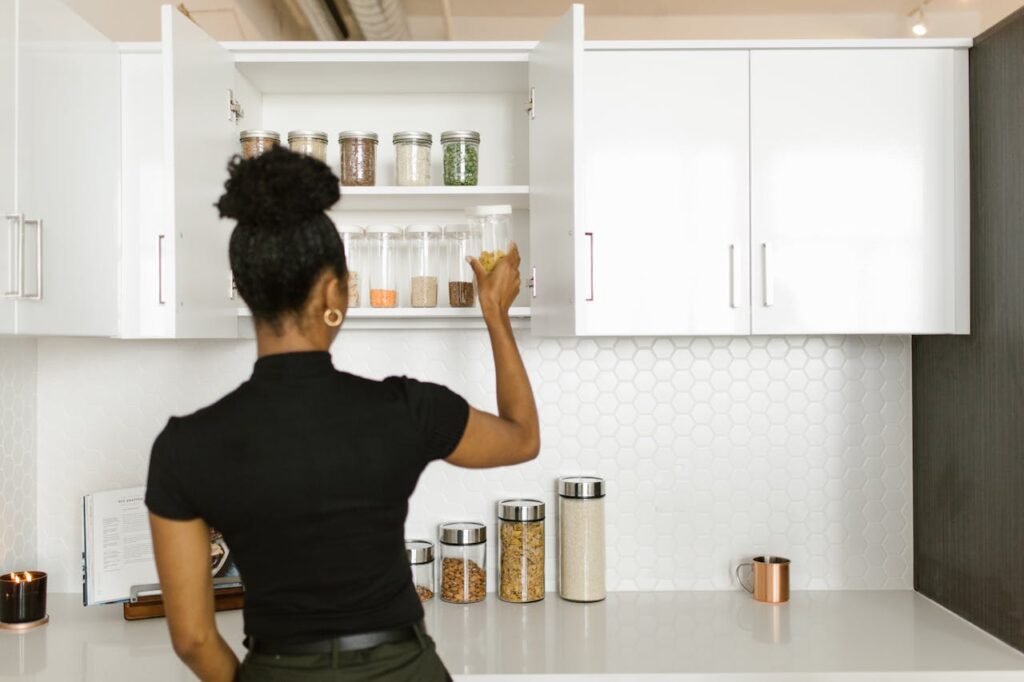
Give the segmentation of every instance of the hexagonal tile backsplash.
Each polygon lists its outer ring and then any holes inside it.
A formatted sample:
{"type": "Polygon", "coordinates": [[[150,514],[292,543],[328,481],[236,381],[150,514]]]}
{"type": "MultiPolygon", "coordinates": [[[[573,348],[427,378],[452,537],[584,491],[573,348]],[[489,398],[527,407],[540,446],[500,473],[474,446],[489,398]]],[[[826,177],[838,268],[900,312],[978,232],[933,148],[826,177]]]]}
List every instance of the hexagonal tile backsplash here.
{"type": "MultiPolygon", "coordinates": [[[[543,454],[528,465],[498,470],[469,472],[436,462],[425,472],[411,505],[408,535],[433,538],[437,522],[459,519],[484,519],[494,529],[495,502],[504,497],[533,496],[548,501],[548,581],[554,589],[555,564],[554,479],[563,474],[595,473],[610,480],[607,500],[609,588],[618,590],[733,589],[732,565],[741,557],[769,552],[793,558],[793,588],[908,588],[912,587],[910,346],[908,337],[666,338],[543,340],[521,333],[520,341],[537,395],[542,423],[543,454]]],[[[250,341],[134,342],[101,340],[43,339],[39,341],[39,564],[50,573],[55,591],[79,591],[81,494],[144,482],[151,442],[170,414],[191,412],[247,378],[255,350],[250,341]]],[[[448,384],[480,408],[494,409],[493,371],[485,332],[464,330],[392,333],[355,331],[341,335],[333,355],[337,367],[374,377],[400,373],[448,384]]],[[[491,541],[489,565],[493,590],[495,551],[491,541]]]]}
{"type": "Polygon", "coordinates": [[[35,474],[36,450],[36,340],[0,339],[0,573],[35,567],[36,557],[36,481],[35,474]]]}

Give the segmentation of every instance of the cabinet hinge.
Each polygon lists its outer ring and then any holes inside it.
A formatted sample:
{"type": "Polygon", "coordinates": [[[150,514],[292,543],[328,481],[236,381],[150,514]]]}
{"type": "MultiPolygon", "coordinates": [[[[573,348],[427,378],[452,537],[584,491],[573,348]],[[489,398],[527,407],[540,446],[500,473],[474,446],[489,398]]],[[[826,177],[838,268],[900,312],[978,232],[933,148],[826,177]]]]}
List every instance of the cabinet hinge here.
{"type": "Polygon", "coordinates": [[[234,123],[237,123],[239,119],[244,118],[244,112],[240,103],[234,98],[233,89],[227,89],[228,99],[228,107],[229,111],[228,120],[234,123]]]}
{"type": "Polygon", "coordinates": [[[535,119],[535,100],[536,100],[534,87],[530,87],[529,92],[529,97],[526,109],[530,119],[531,120],[535,119]]]}

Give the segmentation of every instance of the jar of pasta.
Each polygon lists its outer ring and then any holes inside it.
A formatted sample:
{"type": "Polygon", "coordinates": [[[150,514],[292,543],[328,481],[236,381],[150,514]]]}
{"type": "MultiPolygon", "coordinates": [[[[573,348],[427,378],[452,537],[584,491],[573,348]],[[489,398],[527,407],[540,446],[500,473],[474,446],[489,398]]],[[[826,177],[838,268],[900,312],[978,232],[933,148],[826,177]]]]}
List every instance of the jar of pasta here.
{"type": "Polygon", "coordinates": [[[514,499],[500,502],[498,506],[499,530],[499,569],[500,575],[499,596],[503,601],[521,603],[539,601],[545,597],[545,506],[542,501],[530,499],[514,499]]]}
{"type": "Polygon", "coordinates": [[[400,258],[403,231],[400,227],[389,225],[376,225],[367,228],[367,240],[369,264],[369,296],[370,306],[374,308],[393,308],[398,306],[398,266],[400,258]]]}
{"type": "Polygon", "coordinates": [[[396,158],[395,166],[396,174],[396,186],[423,186],[430,185],[432,136],[429,132],[407,131],[394,133],[393,140],[396,158]]]}
{"type": "Polygon", "coordinates": [[[280,143],[280,136],[277,132],[269,130],[261,130],[253,129],[240,132],[241,154],[242,158],[247,160],[255,158],[279,145],[280,143]]]}
{"type": "Polygon", "coordinates": [[[346,263],[348,270],[348,308],[354,308],[360,307],[363,264],[366,241],[364,228],[358,225],[342,224],[337,227],[342,240],[346,259],[346,263]]]}
{"type": "Polygon", "coordinates": [[[313,157],[322,162],[326,162],[328,138],[326,132],[311,130],[294,130],[289,132],[287,138],[290,150],[297,153],[313,157]]]}
{"type": "Polygon", "coordinates": [[[442,523],[439,530],[441,561],[441,600],[450,603],[470,603],[482,601],[486,596],[486,528],[483,523],[471,522],[442,523]]]}
{"type": "Polygon", "coordinates": [[[360,131],[342,131],[339,135],[341,167],[340,178],[342,185],[353,186],[375,186],[376,157],[378,142],[378,135],[372,132],[360,131]]]}
{"type": "Polygon", "coordinates": [[[465,212],[469,226],[481,236],[481,250],[479,254],[480,262],[486,272],[491,272],[498,261],[505,257],[512,238],[512,207],[508,205],[487,205],[467,208],[465,212]]]}

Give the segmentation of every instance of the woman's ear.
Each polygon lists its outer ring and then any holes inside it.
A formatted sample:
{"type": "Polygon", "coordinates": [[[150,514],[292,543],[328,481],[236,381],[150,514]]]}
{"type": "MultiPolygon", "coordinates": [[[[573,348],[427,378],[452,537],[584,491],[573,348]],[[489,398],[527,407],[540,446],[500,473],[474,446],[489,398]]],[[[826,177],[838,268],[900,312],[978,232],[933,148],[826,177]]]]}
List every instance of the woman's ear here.
{"type": "Polygon", "coordinates": [[[325,308],[330,309],[339,309],[343,314],[347,311],[348,303],[347,272],[344,278],[338,278],[332,273],[326,278],[325,287],[325,308]]]}

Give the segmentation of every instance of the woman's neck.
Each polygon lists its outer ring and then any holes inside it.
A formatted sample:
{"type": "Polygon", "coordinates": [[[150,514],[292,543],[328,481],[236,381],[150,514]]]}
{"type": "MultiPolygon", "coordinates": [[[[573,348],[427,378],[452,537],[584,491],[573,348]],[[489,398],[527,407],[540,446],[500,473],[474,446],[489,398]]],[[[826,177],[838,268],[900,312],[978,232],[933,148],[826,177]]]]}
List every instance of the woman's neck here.
{"type": "Polygon", "coordinates": [[[316,351],[329,351],[331,339],[321,334],[303,334],[294,324],[286,324],[279,333],[267,325],[260,324],[256,327],[257,350],[258,357],[286,353],[316,351]]]}

